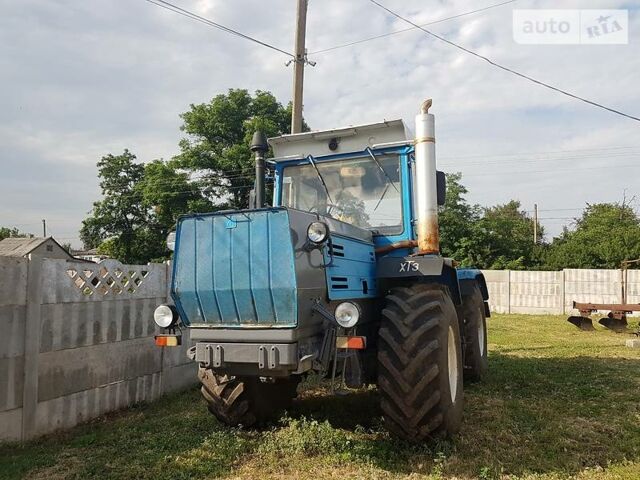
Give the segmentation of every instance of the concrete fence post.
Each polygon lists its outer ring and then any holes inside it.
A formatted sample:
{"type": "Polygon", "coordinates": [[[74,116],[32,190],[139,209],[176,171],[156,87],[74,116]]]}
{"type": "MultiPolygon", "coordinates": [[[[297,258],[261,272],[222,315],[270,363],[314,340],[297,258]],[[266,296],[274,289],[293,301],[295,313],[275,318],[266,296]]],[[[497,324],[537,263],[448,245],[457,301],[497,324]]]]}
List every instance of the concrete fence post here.
{"type": "Polygon", "coordinates": [[[43,260],[39,258],[29,258],[27,270],[26,314],[25,331],[24,360],[23,414],[22,421],[22,439],[27,440],[35,435],[36,427],[36,417],[38,402],[38,363],[40,347],[41,315],[43,280],[42,282],[42,268],[43,260]]]}

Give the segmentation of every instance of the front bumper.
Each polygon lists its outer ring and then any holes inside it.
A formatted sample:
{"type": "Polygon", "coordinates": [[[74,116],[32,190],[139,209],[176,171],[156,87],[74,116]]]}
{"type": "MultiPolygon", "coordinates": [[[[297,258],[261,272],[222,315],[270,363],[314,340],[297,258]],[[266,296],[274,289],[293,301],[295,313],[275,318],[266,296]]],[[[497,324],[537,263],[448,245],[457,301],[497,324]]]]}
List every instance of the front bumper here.
{"type": "Polygon", "coordinates": [[[298,347],[297,343],[286,344],[282,343],[275,344],[257,343],[232,343],[200,342],[196,344],[193,359],[205,367],[220,370],[232,372],[240,367],[248,367],[257,368],[258,372],[268,376],[280,371],[292,371],[298,369],[298,347]]]}

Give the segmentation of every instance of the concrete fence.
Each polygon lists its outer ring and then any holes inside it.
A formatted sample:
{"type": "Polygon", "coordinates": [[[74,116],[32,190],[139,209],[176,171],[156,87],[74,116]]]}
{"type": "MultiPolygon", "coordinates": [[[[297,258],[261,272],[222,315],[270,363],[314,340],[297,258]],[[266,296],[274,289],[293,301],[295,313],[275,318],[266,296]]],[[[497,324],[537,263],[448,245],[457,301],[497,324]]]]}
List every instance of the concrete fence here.
{"type": "MultiPolygon", "coordinates": [[[[489,290],[491,310],[497,313],[554,314],[577,314],[576,310],[572,309],[572,301],[599,303],[620,303],[623,280],[622,272],[618,270],[567,269],[562,271],[509,271],[487,270],[483,271],[489,290]]],[[[640,303],[640,270],[628,270],[627,302],[632,303],[640,303]]]]}
{"type": "Polygon", "coordinates": [[[154,400],[164,393],[187,387],[196,382],[195,364],[187,360],[188,334],[181,348],[160,349],[154,345],[155,325],[152,318],[154,308],[167,300],[169,267],[165,264],[125,265],[110,260],[99,264],[69,262],[65,260],[0,257],[0,441],[28,439],[76,424],[137,402],[154,400]]]}
{"type": "MultiPolygon", "coordinates": [[[[196,365],[185,357],[189,342],[187,331],[181,348],[156,348],[152,339],[156,329],[152,317],[154,307],[168,299],[169,266],[164,264],[124,265],[110,260],[99,264],[74,262],[64,260],[0,257],[0,441],[28,439],[82,422],[141,401],[151,401],[168,392],[184,388],[196,382],[196,365]]],[[[498,313],[538,313],[569,314],[572,301],[617,302],[620,298],[622,276],[619,270],[566,270],[558,272],[489,271],[483,271],[488,284],[491,310],[498,313]]],[[[640,271],[633,270],[628,273],[628,301],[640,303],[640,271]]]]}

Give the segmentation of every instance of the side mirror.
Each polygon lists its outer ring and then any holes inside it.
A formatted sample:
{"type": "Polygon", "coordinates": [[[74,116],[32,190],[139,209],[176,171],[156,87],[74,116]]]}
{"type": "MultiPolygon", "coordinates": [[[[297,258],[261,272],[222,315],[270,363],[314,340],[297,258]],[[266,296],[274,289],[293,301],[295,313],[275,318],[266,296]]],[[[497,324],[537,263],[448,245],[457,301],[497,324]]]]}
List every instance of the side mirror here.
{"type": "Polygon", "coordinates": [[[436,171],[437,197],[437,204],[440,206],[444,206],[446,199],[446,177],[444,172],[440,171],[436,171]]]}

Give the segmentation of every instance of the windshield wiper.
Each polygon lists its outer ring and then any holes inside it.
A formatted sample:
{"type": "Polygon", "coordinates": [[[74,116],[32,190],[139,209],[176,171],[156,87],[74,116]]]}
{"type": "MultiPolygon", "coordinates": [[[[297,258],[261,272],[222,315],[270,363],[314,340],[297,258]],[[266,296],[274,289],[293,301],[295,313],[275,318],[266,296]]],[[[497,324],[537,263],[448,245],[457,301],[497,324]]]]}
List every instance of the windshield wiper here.
{"type": "MultiPolygon", "coordinates": [[[[397,187],[396,186],[375,156],[374,152],[373,152],[369,146],[365,150],[376,164],[380,170],[389,182],[394,188],[396,192],[400,193],[397,187]]],[[[386,188],[382,195],[383,197],[386,192],[386,188]]]]}
{"type": "Polygon", "coordinates": [[[324,189],[330,204],[333,204],[333,201],[329,193],[329,191],[325,181],[317,166],[315,161],[312,155],[308,155],[307,159],[314,168],[321,183],[324,189]]]}
{"type": "Polygon", "coordinates": [[[375,206],[373,211],[376,211],[384,198],[389,188],[389,187],[388,183],[375,206]]]}

